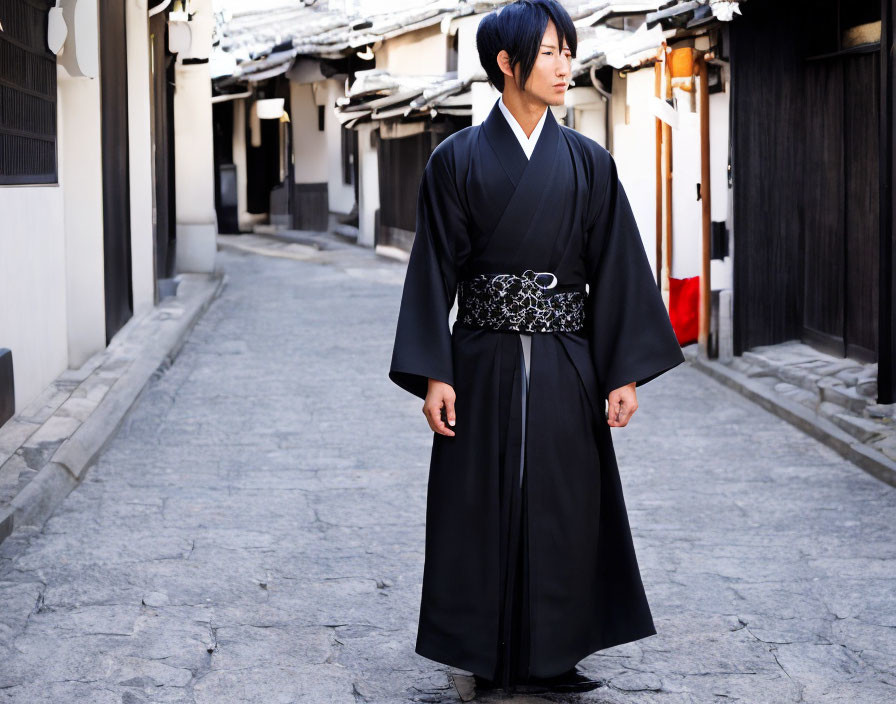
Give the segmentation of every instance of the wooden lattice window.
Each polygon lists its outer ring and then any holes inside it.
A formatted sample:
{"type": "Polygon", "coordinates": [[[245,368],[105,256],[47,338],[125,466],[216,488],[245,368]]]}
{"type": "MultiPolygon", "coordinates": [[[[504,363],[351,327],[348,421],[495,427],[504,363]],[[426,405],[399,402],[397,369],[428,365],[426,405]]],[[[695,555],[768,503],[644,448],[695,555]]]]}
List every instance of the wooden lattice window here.
{"type": "Polygon", "coordinates": [[[0,184],[33,184],[57,182],[57,154],[56,57],[49,50],[46,42],[48,10],[54,4],[49,0],[0,0],[0,115],[0,184]]]}

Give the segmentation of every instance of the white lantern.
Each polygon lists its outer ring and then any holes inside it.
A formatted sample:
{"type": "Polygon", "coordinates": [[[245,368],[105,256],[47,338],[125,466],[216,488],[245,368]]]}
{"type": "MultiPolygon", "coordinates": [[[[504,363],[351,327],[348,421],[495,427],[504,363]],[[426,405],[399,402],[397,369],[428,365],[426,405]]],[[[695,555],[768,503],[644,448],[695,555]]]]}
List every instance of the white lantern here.
{"type": "MultiPolygon", "coordinates": [[[[99,75],[98,56],[99,52],[98,41],[98,19],[97,0],[59,0],[56,7],[51,10],[49,31],[54,32],[53,23],[63,20],[67,31],[63,37],[64,45],[58,61],[71,77],[80,77],[95,78],[99,75]],[[61,19],[54,19],[54,14],[58,16],[57,10],[61,10],[62,15],[61,19]]],[[[55,32],[61,32],[58,26],[55,32]]]]}
{"type": "Polygon", "coordinates": [[[52,53],[58,55],[63,48],[68,33],[68,29],[63,14],[63,10],[59,3],[60,0],[57,0],[57,5],[49,10],[47,42],[49,48],[52,53]]]}
{"type": "Polygon", "coordinates": [[[192,30],[189,22],[186,13],[182,12],[178,13],[172,12],[169,15],[168,25],[169,39],[169,51],[173,54],[188,54],[192,46],[192,30]]]}
{"type": "Polygon", "coordinates": [[[273,98],[271,99],[263,99],[256,101],[256,108],[259,119],[279,119],[283,116],[285,99],[283,98],[273,98]]]}

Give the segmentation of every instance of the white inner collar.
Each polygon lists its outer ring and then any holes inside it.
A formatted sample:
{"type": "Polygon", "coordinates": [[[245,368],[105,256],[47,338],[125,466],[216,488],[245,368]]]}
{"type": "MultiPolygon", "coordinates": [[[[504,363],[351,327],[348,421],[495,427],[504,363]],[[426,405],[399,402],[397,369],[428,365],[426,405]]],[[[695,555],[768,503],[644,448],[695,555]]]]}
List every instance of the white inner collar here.
{"type": "Polygon", "coordinates": [[[523,129],[504,103],[502,95],[498,100],[499,108],[504,115],[525,153],[527,158],[530,158],[536,144],[546,118],[548,107],[546,107],[541,117],[529,137],[527,137],[523,129]]]}

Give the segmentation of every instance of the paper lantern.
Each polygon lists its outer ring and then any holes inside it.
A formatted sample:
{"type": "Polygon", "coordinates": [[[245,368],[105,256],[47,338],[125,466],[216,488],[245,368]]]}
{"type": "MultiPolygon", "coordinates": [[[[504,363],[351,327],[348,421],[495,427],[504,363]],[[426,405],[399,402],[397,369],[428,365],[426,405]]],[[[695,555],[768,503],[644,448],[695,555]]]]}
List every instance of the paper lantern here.
{"type": "MultiPolygon", "coordinates": [[[[99,75],[98,58],[98,21],[97,0],[60,0],[55,8],[51,10],[49,31],[53,31],[52,23],[63,21],[66,28],[63,39],[64,43],[59,56],[59,62],[71,77],[80,77],[95,78],[99,75]],[[61,9],[61,19],[56,11],[61,9]]],[[[60,31],[57,26],[56,33],[60,31]]]]}

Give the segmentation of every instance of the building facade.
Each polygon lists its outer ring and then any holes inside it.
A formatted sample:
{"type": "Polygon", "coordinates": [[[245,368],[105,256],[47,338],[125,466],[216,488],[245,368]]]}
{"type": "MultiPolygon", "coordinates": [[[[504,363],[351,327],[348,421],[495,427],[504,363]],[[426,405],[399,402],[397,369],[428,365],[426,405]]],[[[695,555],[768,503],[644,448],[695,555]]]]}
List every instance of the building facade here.
{"type": "Polygon", "coordinates": [[[172,14],[170,3],[137,0],[39,0],[8,0],[0,5],[0,90],[3,94],[0,119],[0,301],[0,424],[34,399],[65,369],[78,367],[107,344],[133,318],[149,312],[166,292],[176,271],[210,271],[214,265],[215,232],[210,148],[208,169],[199,185],[191,182],[186,162],[202,163],[202,149],[193,144],[178,155],[175,144],[188,131],[210,134],[210,86],[207,63],[213,20],[210,3],[194,2],[191,13],[172,14]],[[187,102],[195,89],[204,90],[208,121],[204,124],[201,108],[178,121],[178,101],[187,102]],[[192,48],[182,43],[180,57],[172,49],[171,28],[180,23],[190,28],[192,48]],[[193,235],[197,225],[211,231],[210,247],[198,246],[193,235]],[[192,83],[184,76],[191,71],[205,63],[205,79],[192,83]],[[206,207],[193,190],[207,185],[206,207]],[[203,20],[206,34],[203,60],[203,20]]]}

